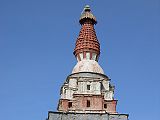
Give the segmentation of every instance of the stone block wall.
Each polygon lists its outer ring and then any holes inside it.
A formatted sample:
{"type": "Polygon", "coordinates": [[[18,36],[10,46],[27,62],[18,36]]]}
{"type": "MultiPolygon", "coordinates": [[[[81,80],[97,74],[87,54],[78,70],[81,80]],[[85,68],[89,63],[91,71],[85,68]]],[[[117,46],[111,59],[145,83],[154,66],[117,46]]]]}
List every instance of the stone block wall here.
{"type": "Polygon", "coordinates": [[[46,120],[128,120],[128,114],[110,114],[106,113],[102,114],[96,113],[69,113],[55,112],[49,111],[48,114],[48,119],[46,120]]]}

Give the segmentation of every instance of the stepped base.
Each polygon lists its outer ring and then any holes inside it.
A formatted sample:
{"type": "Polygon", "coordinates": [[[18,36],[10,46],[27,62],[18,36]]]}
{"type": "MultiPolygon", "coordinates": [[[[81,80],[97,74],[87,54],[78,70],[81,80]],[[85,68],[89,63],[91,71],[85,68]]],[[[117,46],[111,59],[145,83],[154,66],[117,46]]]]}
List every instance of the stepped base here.
{"type": "Polygon", "coordinates": [[[46,120],[128,120],[128,114],[116,114],[100,113],[73,113],[67,112],[69,113],[57,112],[49,111],[48,114],[48,119],[46,120]]]}

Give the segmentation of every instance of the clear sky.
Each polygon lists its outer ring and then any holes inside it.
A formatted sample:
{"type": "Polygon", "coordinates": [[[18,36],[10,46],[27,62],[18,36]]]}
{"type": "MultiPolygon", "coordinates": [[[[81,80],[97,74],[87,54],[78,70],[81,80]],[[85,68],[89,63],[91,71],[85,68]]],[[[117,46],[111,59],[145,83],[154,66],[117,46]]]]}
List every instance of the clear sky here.
{"type": "Polygon", "coordinates": [[[90,5],[92,12],[96,16],[98,23],[95,27],[99,41],[101,44],[101,54],[99,62],[105,72],[111,79],[111,82],[116,86],[115,97],[118,101],[117,109],[119,113],[129,113],[129,120],[159,120],[160,110],[160,27],[160,0],[0,0],[0,120],[45,120],[49,110],[56,111],[59,96],[60,88],[67,76],[71,73],[72,69],[76,63],[76,60],[73,54],[73,49],[81,27],[78,21],[83,8],[86,4],[90,5]]]}

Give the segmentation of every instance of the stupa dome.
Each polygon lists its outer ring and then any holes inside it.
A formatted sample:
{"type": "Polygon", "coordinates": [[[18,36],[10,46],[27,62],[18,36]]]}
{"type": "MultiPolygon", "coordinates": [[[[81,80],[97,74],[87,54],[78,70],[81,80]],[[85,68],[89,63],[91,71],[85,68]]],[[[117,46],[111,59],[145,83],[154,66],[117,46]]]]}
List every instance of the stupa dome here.
{"type": "Polygon", "coordinates": [[[74,68],[73,67],[72,73],[85,72],[92,72],[97,73],[104,74],[104,72],[100,65],[99,65],[97,61],[93,60],[84,60],[77,62],[77,63],[74,68]]]}

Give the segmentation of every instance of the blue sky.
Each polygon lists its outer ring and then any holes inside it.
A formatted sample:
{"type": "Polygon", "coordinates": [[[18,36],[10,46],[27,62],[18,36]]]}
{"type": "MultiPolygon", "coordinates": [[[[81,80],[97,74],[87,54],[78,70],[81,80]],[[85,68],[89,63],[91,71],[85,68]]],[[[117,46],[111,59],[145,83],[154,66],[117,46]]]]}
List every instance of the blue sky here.
{"type": "Polygon", "coordinates": [[[93,13],[96,16],[98,23],[95,27],[99,41],[101,44],[101,54],[99,62],[105,72],[111,79],[112,83],[116,86],[115,97],[118,101],[117,109],[119,113],[129,113],[129,120],[158,120],[158,116],[160,115],[160,77],[159,79],[160,71],[160,0],[77,0],[13,0],[0,0],[0,120],[45,120],[49,110],[56,111],[59,95],[60,88],[67,76],[71,73],[72,69],[76,63],[76,60],[73,54],[73,49],[81,27],[78,21],[83,8],[86,4],[90,5],[93,13]]]}

